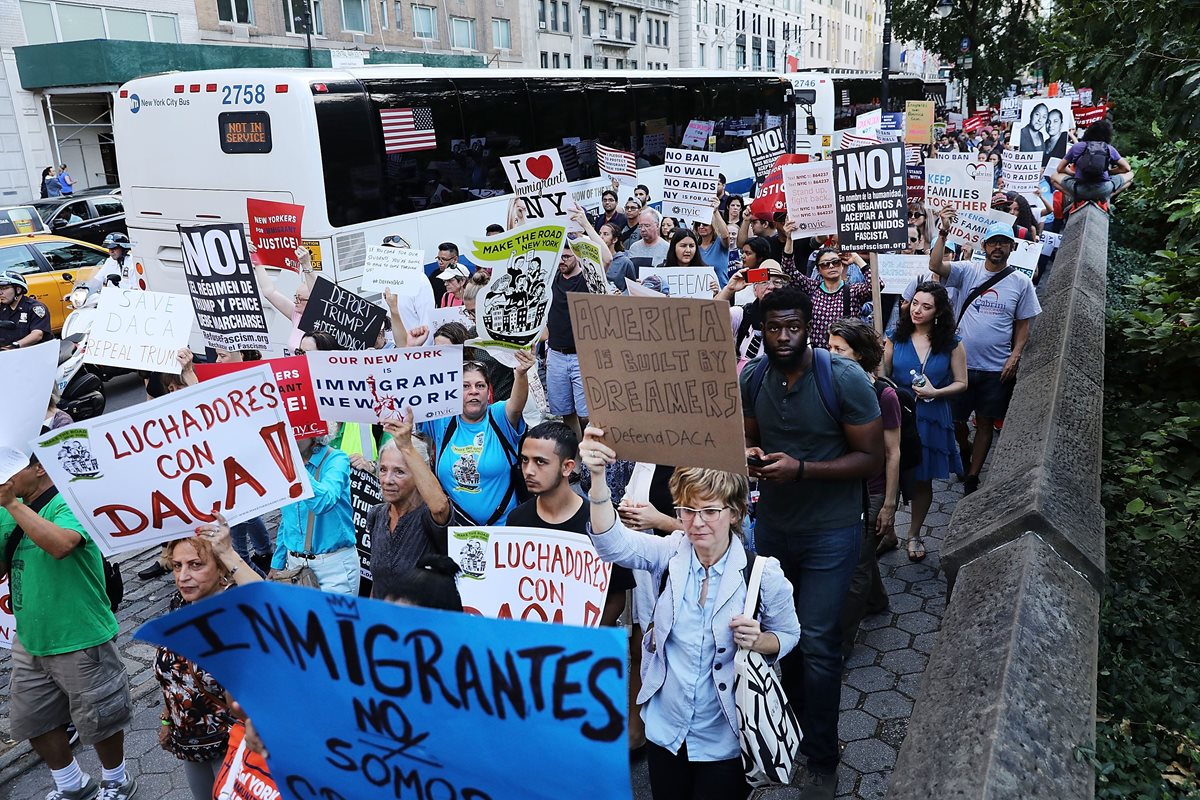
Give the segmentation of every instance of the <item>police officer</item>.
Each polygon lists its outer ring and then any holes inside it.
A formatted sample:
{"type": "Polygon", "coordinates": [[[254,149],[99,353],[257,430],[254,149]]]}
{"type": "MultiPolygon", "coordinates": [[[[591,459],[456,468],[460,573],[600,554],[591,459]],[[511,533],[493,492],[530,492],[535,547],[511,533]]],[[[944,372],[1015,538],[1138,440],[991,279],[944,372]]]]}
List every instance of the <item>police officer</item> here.
{"type": "Polygon", "coordinates": [[[99,280],[102,288],[109,283],[130,289],[145,288],[138,285],[138,281],[131,277],[131,265],[128,261],[131,242],[125,234],[113,232],[107,235],[103,243],[104,247],[109,250],[110,256],[101,267],[96,276],[99,280]]]}
{"type": "Polygon", "coordinates": [[[51,338],[51,323],[49,311],[44,304],[27,296],[28,292],[28,284],[22,275],[10,272],[0,273],[0,349],[29,346],[51,338]]]}

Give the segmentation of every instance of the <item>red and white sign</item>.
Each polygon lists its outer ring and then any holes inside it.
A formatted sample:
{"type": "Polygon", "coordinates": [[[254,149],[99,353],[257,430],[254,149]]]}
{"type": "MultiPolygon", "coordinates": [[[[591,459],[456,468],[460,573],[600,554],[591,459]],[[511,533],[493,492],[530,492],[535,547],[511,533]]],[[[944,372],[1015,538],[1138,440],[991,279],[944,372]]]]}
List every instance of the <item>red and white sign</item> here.
{"type": "Polygon", "coordinates": [[[1108,108],[1105,104],[1098,106],[1084,106],[1074,109],[1074,116],[1076,126],[1081,128],[1086,127],[1105,118],[1108,108]]]}
{"type": "Polygon", "coordinates": [[[270,368],[276,380],[288,419],[292,426],[293,435],[298,441],[328,434],[328,424],[320,418],[309,369],[309,364],[306,356],[293,356],[266,360],[208,364],[195,364],[194,371],[201,382],[264,365],[270,368]]]}
{"type": "Polygon", "coordinates": [[[253,258],[254,263],[298,272],[300,266],[295,252],[301,245],[301,232],[304,206],[252,198],[247,198],[248,231],[250,242],[256,249],[253,258]]]}

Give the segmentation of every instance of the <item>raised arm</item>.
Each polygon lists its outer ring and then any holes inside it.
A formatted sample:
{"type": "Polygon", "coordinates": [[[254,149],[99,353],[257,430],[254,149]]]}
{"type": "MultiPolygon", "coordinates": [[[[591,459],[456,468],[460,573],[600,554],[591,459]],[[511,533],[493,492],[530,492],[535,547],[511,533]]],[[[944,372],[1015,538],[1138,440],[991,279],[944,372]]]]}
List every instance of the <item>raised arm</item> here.
{"type": "Polygon", "coordinates": [[[719,211],[719,206],[714,208],[712,223],[714,234],[718,241],[727,242],[729,230],[727,223],[719,211]]]}
{"type": "Polygon", "coordinates": [[[529,386],[528,371],[535,363],[535,358],[531,350],[516,350],[515,354],[518,364],[513,368],[514,374],[514,380],[511,394],[505,405],[505,415],[509,422],[515,429],[519,428],[525,406],[528,398],[529,386]]]}
{"type": "Polygon", "coordinates": [[[412,439],[414,413],[411,408],[405,408],[403,419],[392,419],[380,420],[384,431],[391,435],[402,456],[419,494],[426,504],[434,521],[439,525],[446,525],[450,519],[451,506],[448,498],[426,460],[414,446],[412,439]]]}
{"type": "MultiPolygon", "coordinates": [[[[0,505],[11,514],[17,526],[23,529],[30,540],[41,549],[57,560],[65,558],[85,540],[78,530],[61,527],[50,520],[44,518],[16,497],[14,484],[10,481],[0,485],[0,505]]],[[[39,464],[35,463],[29,467],[44,475],[44,468],[39,464]]]]}
{"type": "Polygon", "coordinates": [[[956,210],[950,207],[945,207],[938,214],[938,236],[930,246],[929,265],[930,271],[938,275],[942,278],[948,278],[950,274],[950,266],[944,263],[943,258],[946,242],[950,227],[956,215],[956,210]]]}

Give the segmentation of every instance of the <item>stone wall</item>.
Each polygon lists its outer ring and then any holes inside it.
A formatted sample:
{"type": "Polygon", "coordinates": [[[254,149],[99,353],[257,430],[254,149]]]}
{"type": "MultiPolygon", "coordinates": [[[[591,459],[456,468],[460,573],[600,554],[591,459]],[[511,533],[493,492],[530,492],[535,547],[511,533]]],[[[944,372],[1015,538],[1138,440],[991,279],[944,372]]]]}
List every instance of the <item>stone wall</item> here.
{"type": "Polygon", "coordinates": [[[1088,800],[1094,796],[1094,774],[1088,762],[1075,758],[1076,748],[1094,745],[1099,601],[1105,572],[1104,517],[1100,499],[1104,357],[1104,312],[1109,218],[1093,206],[1071,216],[1053,269],[1039,288],[1043,311],[1034,326],[1003,432],[991,454],[985,485],[958,503],[941,556],[951,587],[948,608],[889,788],[891,800],[917,800],[953,798],[1088,800]]]}

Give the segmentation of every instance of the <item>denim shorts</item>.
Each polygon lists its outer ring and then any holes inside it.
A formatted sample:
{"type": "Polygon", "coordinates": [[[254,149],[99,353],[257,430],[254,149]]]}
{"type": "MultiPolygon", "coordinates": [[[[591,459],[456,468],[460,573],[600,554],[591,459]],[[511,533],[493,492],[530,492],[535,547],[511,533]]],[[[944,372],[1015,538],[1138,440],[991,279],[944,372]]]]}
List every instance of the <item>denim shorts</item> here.
{"type": "Polygon", "coordinates": [[[581,417],[587,417],[588,413],[579,365],[578,356],[574,354],[566,354],[550,349],[547,358],[547,373],[546,390],[550,414],[557,416],[575,414],[581,417]]]}

